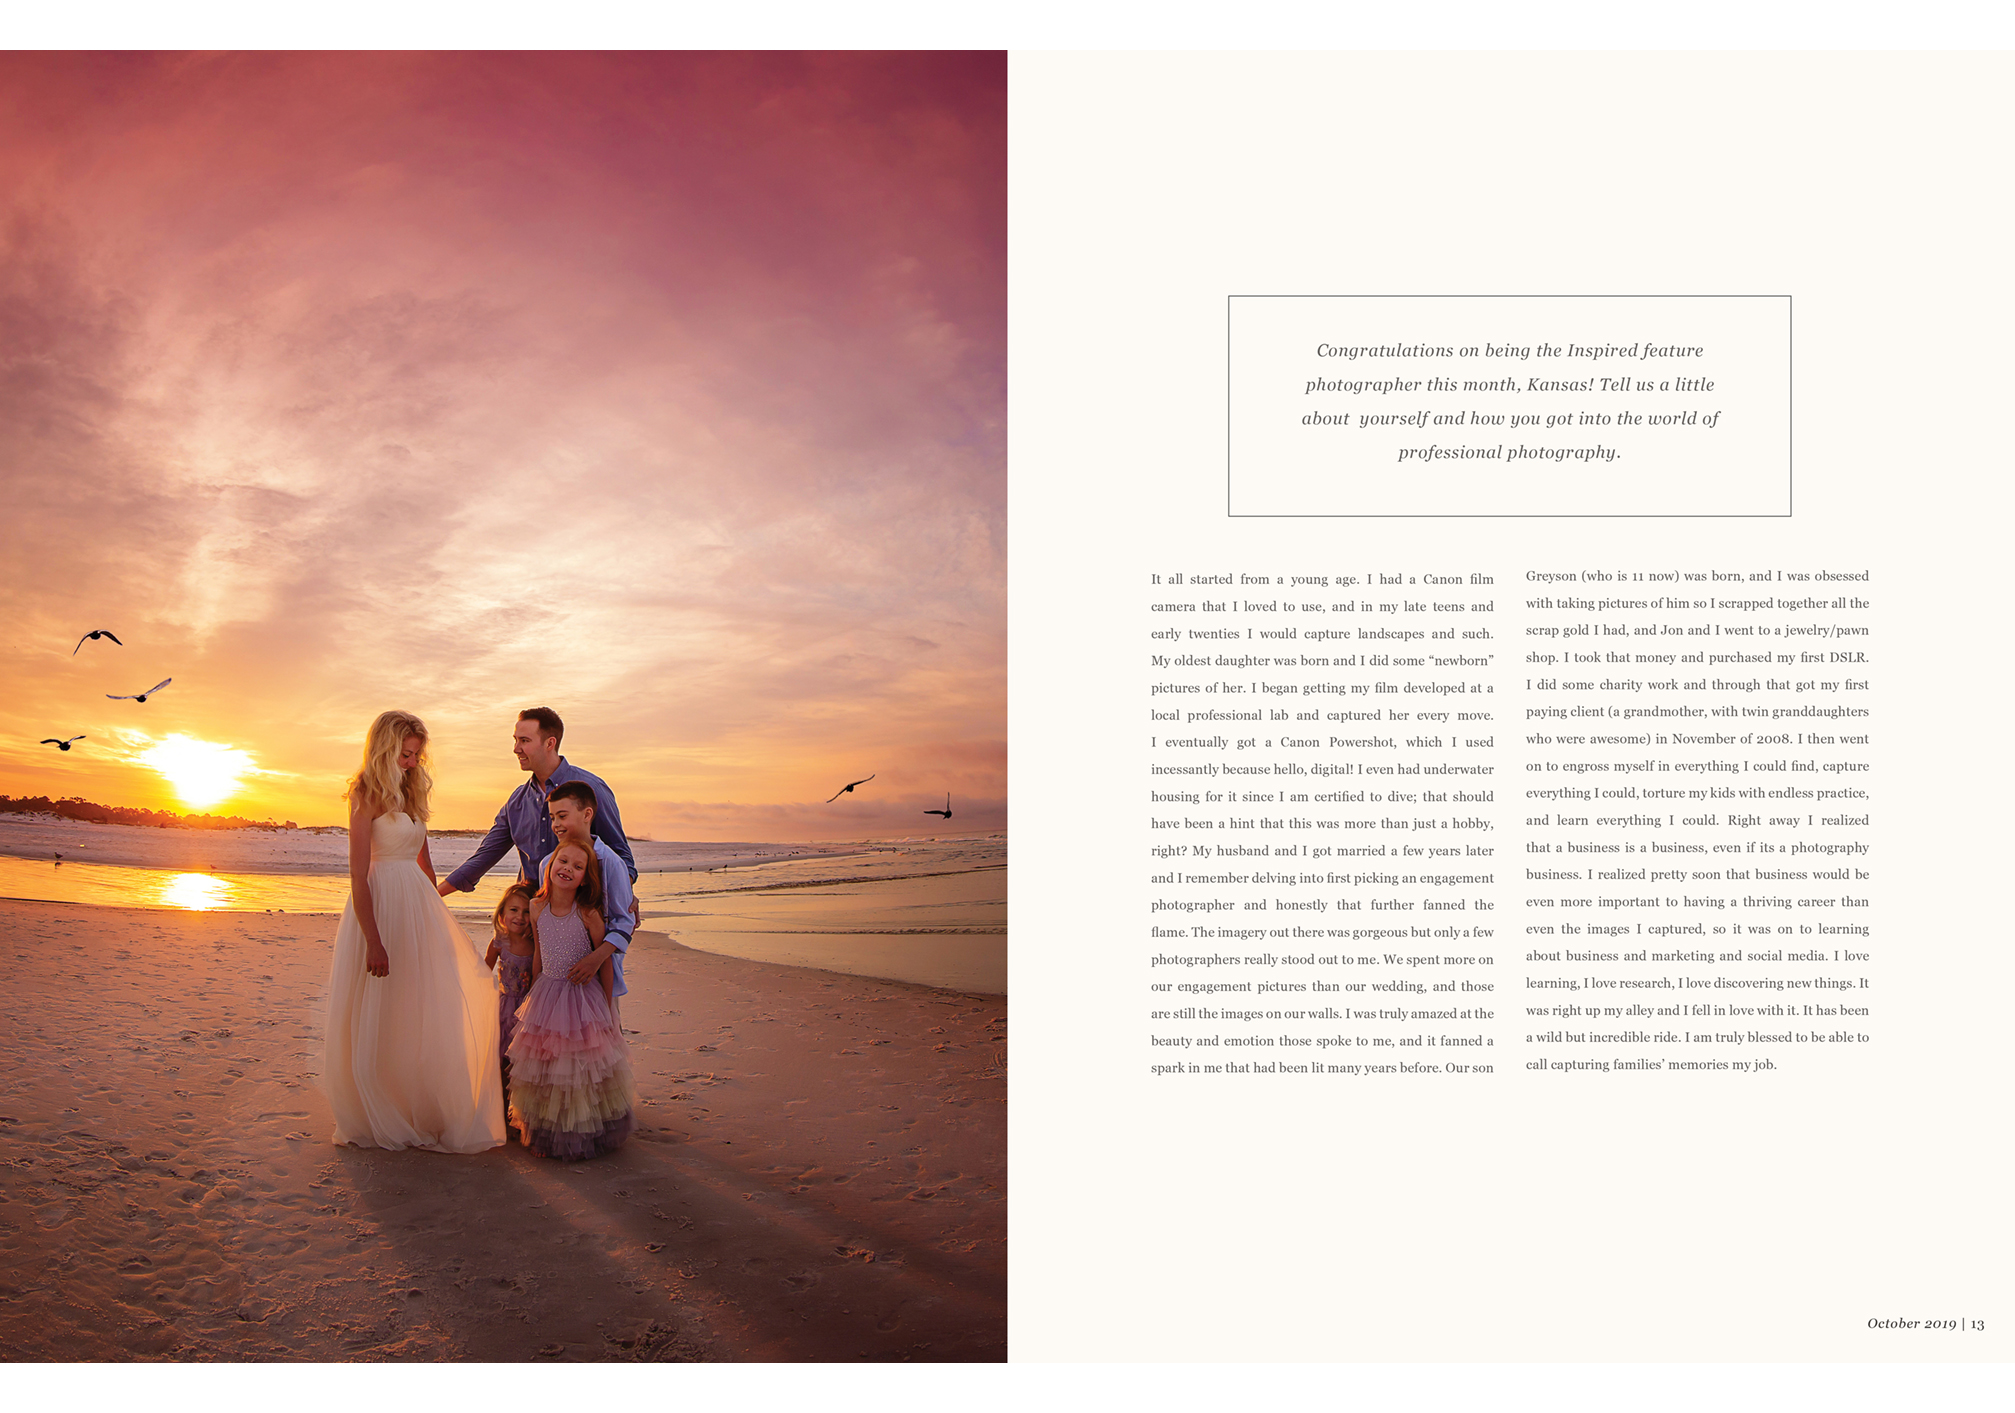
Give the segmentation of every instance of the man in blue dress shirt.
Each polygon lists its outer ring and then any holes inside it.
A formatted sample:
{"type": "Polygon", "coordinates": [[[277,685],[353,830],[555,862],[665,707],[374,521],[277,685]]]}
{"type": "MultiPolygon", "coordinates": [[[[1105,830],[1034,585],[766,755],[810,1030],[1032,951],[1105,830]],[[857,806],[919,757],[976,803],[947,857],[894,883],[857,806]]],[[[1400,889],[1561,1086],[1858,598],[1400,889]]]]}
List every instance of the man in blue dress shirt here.
{"type": "Polygon", "coordinates": [[[595,797],[591,832],[620,858],[633,885],[638,874],[612,792],[600,778],[568,763],[559,751],[564,729],[560,716],[548,707],[533,707],[520,713],[514,730],[513,749],[521,766],[532,776],[511,794],[472,856],[438,883],[440,895],[469,891],[515,845],[520,859],[519,877],[537,885],[534,864],[552,852],[557,843],[548,814],[548,797],[559,784],[579,780],[591,787],[595,797]]]}

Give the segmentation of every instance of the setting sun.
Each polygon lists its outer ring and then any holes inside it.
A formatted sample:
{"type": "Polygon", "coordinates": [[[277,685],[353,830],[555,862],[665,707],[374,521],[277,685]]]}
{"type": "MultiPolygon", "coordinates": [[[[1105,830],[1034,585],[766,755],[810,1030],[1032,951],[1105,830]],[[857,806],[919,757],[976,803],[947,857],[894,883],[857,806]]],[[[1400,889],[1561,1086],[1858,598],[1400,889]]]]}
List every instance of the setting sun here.
{"type": "Polygon", "coordinates": [[[174,733],[139,754],[136,759],[164,777],[187,805],[205,810],[236,792],[245,776],[259,773],[255,762],[248,752],[174,733]]]}

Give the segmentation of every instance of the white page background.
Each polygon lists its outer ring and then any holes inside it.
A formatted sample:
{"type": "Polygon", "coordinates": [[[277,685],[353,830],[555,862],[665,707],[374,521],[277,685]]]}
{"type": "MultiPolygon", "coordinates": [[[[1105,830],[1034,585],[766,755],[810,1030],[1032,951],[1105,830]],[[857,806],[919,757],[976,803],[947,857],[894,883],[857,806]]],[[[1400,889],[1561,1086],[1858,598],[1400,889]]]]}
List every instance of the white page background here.
{"type": "MultiPolygon", "coordinates": [[[[2006,1358],[2008,1347],[2006,773],[2006,442],[2009,60],[1946,56],[1016,55],[1011,63],[1011,766],[1015,799],[1012,1333],[1016,1359],[1895,1360],[2006,1358]],[[1498,573],[1501,605],[1523,596],[1506,572],[1544,566],[1873,569],[1875,1045],[1810,1057],[1774,1076],[1526,1076],[1500,1041],[1495,1083],[1156,1080],[1147,1073],[1146,575],[1174,571],[1328,572],[1364,563],[1498,573]],[[1265,293],[1789,293],[1795,298],[1796,515],[1788,520],[1227,520],[1225,513],[1226,294],[1265,293]],[[1865,1320],[1932,1312],[1988,1319],[1984,1336],[1877,1333],[1865,1320]]],[[[1516,940],[1500,947],[1502,980],[1521,975],[1516,940]]]]}

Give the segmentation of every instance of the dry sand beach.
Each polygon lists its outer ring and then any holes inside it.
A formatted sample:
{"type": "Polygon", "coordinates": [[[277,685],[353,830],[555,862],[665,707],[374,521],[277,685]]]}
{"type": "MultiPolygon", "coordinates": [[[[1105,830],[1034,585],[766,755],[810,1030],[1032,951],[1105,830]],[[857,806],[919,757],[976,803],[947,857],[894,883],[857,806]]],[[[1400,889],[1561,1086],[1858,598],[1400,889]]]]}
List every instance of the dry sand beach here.
{"type": "Polygon", "coordinates": [[[512,1147],[473,1157],[337,1148],[316,1079],[334,915],[164,911],[0,900],[13,991],[0,1028],[0,1356],[12,1360],[991,1360],[1005,1357],[1006,998],[711,954],[641,931],[632,952],[623,1016],[643,1097],[637,1136],[617,1155],[564,1167],[512,1147]]]}

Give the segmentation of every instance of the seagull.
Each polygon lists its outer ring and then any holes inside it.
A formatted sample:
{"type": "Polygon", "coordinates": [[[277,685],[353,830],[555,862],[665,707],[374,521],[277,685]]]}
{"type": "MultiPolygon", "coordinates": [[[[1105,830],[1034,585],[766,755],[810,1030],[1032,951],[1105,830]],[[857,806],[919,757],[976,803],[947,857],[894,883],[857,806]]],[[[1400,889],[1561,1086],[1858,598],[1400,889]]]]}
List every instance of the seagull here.
{"type": "Polygon", "coordinates": [[[134,700],[140,703],[144,703],[150,695],[154,694],[171,684],[173,679],[168,678],[140,693],[127,696],[112,694],[106,694],[108,699],[119,700],[134,700]]]}
{"type": "Polygon", "coordinates": [[[60,740],[53,738],[45,738],[39,743],[56,745],[58,749],[66,752],[70,750],[73,742],[87,738],[81,734],[65,740],[60,740]]]}
{"type": "Polygon", "coordinates": [[[92,630],[79,640],[76,648],[73,648],[73,657],[80,650],[83,642],[97,639],[101,637],[110,639],[115,645],[123,646],[120,640],[109,630],[92,630]]]}
{"type": "Polygon", "coordinates": [[[952,816],[950,805],[949,791],[947,797],[947,804],[944,810],[926,810],[924,813],[935,815],[939,815],[948,821],[952,816]]]}
{"type": "Polygon", "coordinates": [[[827,804],[838,798],[840,794],[852,792],[857,785],[866,783],[876,776],[871,773],[871,776],[845,785],[827,800],[827,804]]]}

